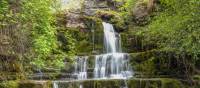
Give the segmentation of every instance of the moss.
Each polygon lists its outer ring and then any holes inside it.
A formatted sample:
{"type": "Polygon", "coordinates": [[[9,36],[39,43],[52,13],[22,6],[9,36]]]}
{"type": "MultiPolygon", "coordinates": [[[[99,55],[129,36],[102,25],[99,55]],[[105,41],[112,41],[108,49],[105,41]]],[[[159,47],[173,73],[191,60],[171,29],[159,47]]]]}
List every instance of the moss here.
{"type": "Polygon", "coordinates": [[[94,51],[95,49],[95,53],[102,53],[103,51],[103,31],[102,20],[96,17],[90,16],[84,16],[80,19],[85,23],[86,27],[86,29],[83,29],[86,31],[82,32],[78,31],[77,34],[78,32],[77,36],[79,36],[75,39],[79,40],[77,42],[78,51],[79,55],[81,53],[92,54],[94,51]]]}
{"type": "Polygon", "coordinates": [[[175,79],[160,78],[150,78],[148,79],[132,79],[128,81],[129,87],[130,88],[185,88],[181,82],[175,79]]]}
{"type": "Polygon", "coordinates": [[[120,18],[120,14],[114,11],[107,11],[103,10],[100,10],[96,11],[96,17],[100,18],[105,21],[108,21],[112,19],[113,18],[121,19],[120,18]]]}
{"type": "Polygon", "coordinates": [[[184,88],[183,84],[179,81],[175,79],[170,79],[164,78],[166,79],[161,79],[162,83],[162,88],[184,88]]]}
{"type": "Polygon", "coordinates": [[[97,12],[96,10],[96,17],[103,19],[102,20],[113,24],[116,30],[116,31],[121,32],[127,29],[127,25],[126,25],[122,16],[119,12],[113,11],[98,10],[97,12]]]}
{"type": "Polygon", "coordinates": [[[130,54],[131,58],[131,60],[130,61],[132,66],[136,72],[140,72],[138,73],[143,77],[169,77],[182,78],[186,78],[186,74],[187,76],[188,74],[192,76],[194,74],[190,73],[187,73],[186,69],[184,68],[189,68],[190,70],[190,72],[194,72],[194,68],[191,67],[189,63],[191,63],[191,59],[186,59],[190,57],[190,55],[181,56],[173,51],[169,50],[152,50],[150,51],[135,53],[130,54]],[[185,62],[185,64],[182,63],[185,62]]]}
{"type": "Polygon", "coordinates": [[[95,64],[95,58],[94,60],[95,56],[94,55],[90,55],[88,58],[88,67],[90,68],[94,68],[95,64]]]}
{"type": "Polygon", "coordinates": [[[0,88],[18,88],[19,84],[18,86],[18,81],[2,81],[4,82],[0,83],[0,88]]]}
{"type": "Polygon", "coordinates": [[[90,31],[86,29],[72,28],[66,28],[70,31],[69,32],[75,40],[76,55],[77,54],[84,53],[88,52],[87,53],[91,52],[92,48],[91,47],[90,31]]]}
{"type": "MultiPolygon", "coordinates": [[[[132,78],[134,79],[124,80],[117,79],[99,80],[85,80],[81,81],[63,82],[59,82],[58,84],[59,88],[79,88],[81,84],[83,87],[84,88],[118,88],[125,87],[127,84],[128,88],[186,88],[180,81],[176,79],[164,78],[152,78],[146,79],[132,78]]],[[[8,81],[6,82],[0,83],[0,88],[52,88],[53,86],[51,81],[22,81],[20,82],[18,81],[8,81]],[[18,84],[18,83],[19,82],[19,85],[18,84]]],[[[195,87],[198,88],[198,87],[199,86],[195,87]]]]}
{"type": "Polygon", "coordinates": [[[21,81],[19,84],[19,88],[51,88],[52,86],[50,85],[52,85],[50,81],[37,81],[39,82],[35,81],[31,81],[27,80],[28,81],[21,81]]]}
{"type": "Polygon", "coordinates": [[[132,79],[128,81],[128,86],[129,84],[128,88],[160,88],[161,86],[161,81],[157,79],[132,79]]]}
{"type": "Polygon", "coordinates": [[[84,16],[80,19],[85,22],[87,22],[84,24],[88,27],[91,27],[92,23],[95,23],[97,27],[98,26],[100,26],[98,25],[102,23],[102,20],[100,18],[92,16],[84,16]]]}
{"type": "Polygon", "coordinates": [[[66,82],[61,82],[57,84],[59,84],[59,88],[79,88],[81,84],[83,88],[121,88],[126,86],[126,84],[128,88],[185,88],[181,82],[175,79],[158,78],[141,79],[134,78],[132,79],[126,80],[114,79],[102,80],[104,79],[100,80],[86,80],[82,81],[66,82]]]}
{"type": "Polygon", "coordinates": [[[200,75],[196,75],[192,78],[195,80],[199,80],[200,82],[200,75]]]}
{"type": "Polygon", "coordinates": [[[156,50],[152,50],[152,51],[141,52],[135,53],[130,53],[130,55],[132,59],[131,63],[132,62],[140,63],[145,61],[149,59],[155,54],[156,50]]]}
{"type": "Polygon", "coordinates": [[[120,88],[121,84],[121,81],[119,80],[97,80],[93,81],[92,82],[90,81],[85,81],[82,83],[85,88],[120,88]],[[88,85],[89,84],[91,85],[88,85]]]}
{"type": "Polygon", "coordinates": [[[156,58],[151,57],[153,58],[151,58],[147,60],[142,63],[135,66],[136,69],[134,69],[140,72],[141,72],[143,77],[151,77],[155,76],[155,72],[157,71],[156,66],[156,65],[153,60],[156,58]]]}
{"type": "Polygon", "coordinates": [[[131,25],[128,30],[124,30],[126,31],[120,33],[121,35],[123,50],[126,52],[131,53],[140,52],[149,51],[157,48],[156,46],[150,43],[146,44],[144,43],[143,38],[141,35],[135,34],[143,28],[141,27],[131,25]]]}

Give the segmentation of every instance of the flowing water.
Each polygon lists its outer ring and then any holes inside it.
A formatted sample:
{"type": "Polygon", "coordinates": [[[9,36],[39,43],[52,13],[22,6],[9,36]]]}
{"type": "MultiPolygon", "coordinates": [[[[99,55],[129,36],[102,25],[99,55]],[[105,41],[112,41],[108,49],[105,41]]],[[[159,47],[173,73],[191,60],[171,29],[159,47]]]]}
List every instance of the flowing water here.
{"type": "Polygon", "coordinates": [[[132,76],[132,72],[129,65],[129,55],[125,53],[120,53],[122,52],[121,45],[121,39],[119,34],[115,32],[115,31],[112,25],[108,23],[103,22],[104,30],[104,43],[105,51],[106,53],[101,55],[97,55],[95,56],[95,60],[94,77],[97,78],[125,78],[130,77],[132,76]]]}
{"type": "Polygon", "coordinates": [[[53,83],[53,88],[59,88],[58,85],[58,83],[56,82],[53,83]]]}
{"type": "Polygon", "coordinates": [[[77,56],[76,58],[75,69],[75,73],[74,73],[77,77],[78,80],[82,80],[87,79],[87,62],[88,56],[77,56]]]}
{"type": "MultiPolygon", "coordinates": [[[[133,71],[131,69],[129,65],[129,54],[125,53],[122,53],[121,45],[121,41],[120,34],[116,32],[115,31],[112,24],[111,24],[104,22],[103,21],[104,33],[104,53],[105,54],[95,55],[94,62],[95,64],[93,72],[93,78],[89,78],[92,79],[99,80],[99,79],[103,80],[102,79],[106,80],[109,79],[120,79],[124,80],[124,84],[126,84],[120,88],[128,88],[127,86],[126,79],[127,79],[133,75],[133,71]]],[[[87,70],[88,66],[87,67],[88,56],[77,56],[75,59],[75,70],[74,75],[76,75],[76,80],[80,81],[83,80],[88,80],[88,74],[87,70]]],[[[54,88],[58,88],[58,83],[54,82],[54,88]]],[[[81,85],[80,83],[79,88],[83,88],[82,83],[81,85]]]]}
{"type": "Polygon", "coordinates": [[[94,74],[95,78],[124,78],[132,76],[132,73],[129,66],[129,55],[125,53],[109,53],[107,54],[97,55],[95,59],[96,59],[95,61],[95,65],[94,74]]]}
{"type": "Polygon", "coordinates": [[[121,52],[121,46],[120,41],[121,43],[120,35],[117,33],[115,31],[112,25],[108,23],[103,22],[102,25],[103,23],[104,31],[104,46],[107,54],[108,53],[114,53],[121,52]]]}

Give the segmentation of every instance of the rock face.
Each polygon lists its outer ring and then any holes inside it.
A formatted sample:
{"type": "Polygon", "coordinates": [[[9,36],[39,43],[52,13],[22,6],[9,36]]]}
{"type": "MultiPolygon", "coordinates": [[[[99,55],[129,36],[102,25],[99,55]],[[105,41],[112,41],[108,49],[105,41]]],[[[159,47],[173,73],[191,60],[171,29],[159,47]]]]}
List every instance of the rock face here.
{"type": "Polygon", "coordinates": [[[5,54],[9,53],[12,49],[11,47],[12,45],[12,41],[10,37],[10,36],[3,34],[1,34],[0,37],[0,52],[1,54],[5,54]]]}
{"type": "Polygon", "coordinates": [[[156,1],[158,0],[142,0],[138,2],[135,7],[134,6],[132,13],[133,11],[133,17],[134,15],[137,24],[145,24],[147,20],[147,17],[151,14],[153,10],[156,5],[156,1]]]}
{"type": "Polygon", "coordinates": [[[66,20],[67,22],[66,27],[81,28],[85,28],[85,26],[83,22],[80,18],[82,18],[82,16],[94,16],[96,13],[96,11],[104,9],[102,10],[108,10],[110,9],[109,6],[108,6],[106,1],[102,0],[83,0],[83,2],[81,6],[82,6],[81,9],[71,10],[67,12],[66,13],[66,20]]]}
{"type": "Polygon", "coordinates": [[[137,3],[135,8],[133,9],[133,13],[136,18],[137,19],[147,16],[150,14],[155,6],[155,1],[157,0],[144,0],[142,1],[141,1],[137,3]]]}
{"type": "Polygon", "coordinates": [[[84,11],[85,15],[89,15],[90,16],[95,15],[95,13],[98,9],[99,10],[105,9],[103,10],[109,10],[110,9],[109,6],[108,6],[106,1],[102,0],[85,0],[84,3],[84,11]]]}
{"type": "Polygon", "coordinates": [[[66,14],[66,18],[67,16],[66,20],[67,22],[66,27],[70,27],[79,28],[85,28],[84,24],[81,20],[80,17],[81,19],[81,15],[80,14],[82,13],[78,12],[70,12],[66,14]]]}
{"type": "MultiPolygon", "coordinates": [[[[62,18],[65,18],[60,21],[65,21],[63,24],[66,28],[73,31],[74,35],[76,34],[79,35],[74,38],[77,40],[78,40],[77,45],[78,53],[76,54],[92,53],[102,52],[102,50],[103,48],[101,44],[103,44],[102,41],[103,40],[102,29],[101,18],[100,20],[97,16],[96,18],[96,12],[99,10],[109,10],[113,8],[111,7],[109,7],[108,4],[107,0],[83,0],[82,7],[81,9],[71,10],[68,11],[64,13],[64,16],[66,16],[62,18]],[[93,50],[95,49],[96,51],[93,50]]],[[[59,19],[58,22],[60,22],[59,19]]]]}

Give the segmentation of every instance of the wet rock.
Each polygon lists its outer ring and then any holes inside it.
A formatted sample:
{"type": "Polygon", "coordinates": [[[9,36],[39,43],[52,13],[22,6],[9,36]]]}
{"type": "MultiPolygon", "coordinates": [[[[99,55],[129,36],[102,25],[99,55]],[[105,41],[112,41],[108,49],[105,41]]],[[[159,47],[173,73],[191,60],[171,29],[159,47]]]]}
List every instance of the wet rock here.
{"type": "Polygon", "coordinates": [[[58,84],[59,88],[79,88],[81,86],[84,88],[128,88],[126,87],[131,88],[184,88],[180,81],[173,79],[156,78],[143,79],[139,79],[136,78],[127,80],[117,79],[110,79],[94,80],[86,80],[64,82],[58,82],[58,84]]]}

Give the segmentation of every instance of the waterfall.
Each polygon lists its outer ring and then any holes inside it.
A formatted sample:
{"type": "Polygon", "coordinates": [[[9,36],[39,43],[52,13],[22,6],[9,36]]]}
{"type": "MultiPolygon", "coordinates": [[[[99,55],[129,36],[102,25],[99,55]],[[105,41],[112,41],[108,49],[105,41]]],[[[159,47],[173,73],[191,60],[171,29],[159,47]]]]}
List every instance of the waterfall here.
{"type": "Polygon", "coordinates": [[[115,31],[112,25],[108,23],[103,22],[102,25],[103,23],[104,29],[104,46],[106,50],[106,53],[112,53],[121,52],[120,37],[121,36],[117,33],[115,31]]]}
{"type": "Polygon", "coordinates": [[[95,56],[95,60],[94,77],[97,78],[125,78],[130,77],[132,76],[132,72],[129,65],[129,55],[125,53],[120,53],[122,52],[121,45],[121,39],[119,34],[115,32],[115,31],[112,25],[108,23],[103,22],[104,30],[104,46],[106,51],[105,51],[106,53],[101,55],[97,55],[95,56]]]}
{"type": "Polygon", "coordinates": [[[74,59],[76,60],[75,65],[75,75],[78,77],[76,78],[80,80],[87,79],[87,62],[88,56],[78,56],[74,59]]]}
{"type": "Polygon", "coordinates": [[[58,85],[58,83],[57,82],[53,82],[53,88],[59,88],[58,85]]]}
{"type": "MultiPolygon", "coordinates": [[[[133,73],[129,65],[129,54],[125,53],[122,53],[121,45],[121,41],[120,34],[116,32],[111,24],[103,22],[104,30],[104,45],[105,49],[104,54],[96,55],[94,57],[94,64],[93,76],[92,80],[101,79],[106,79],[104,80],[111,79],[123,79],[124,81],[124,85],[121,86],[121,88],[128,88],[126,80],[127,78],[132,77],[133,73]]],[[[81,83],[83,79],[84,80],[89,80],[88,77],[90,74],[88,75],[89,72],[87,72],[88,67],[87,66],[89,61],[88,60],[89,57],[87,56],[79,56],[75,57],[75,68],[74,75],[75,75],[77,80],[75,81],[79,81],[79,88],[84,88],[83,84],[81,83]]],[[[70,83],[70,81],[56,81],[53,83],[53,87],[56,88],[63,88],[59,86],[57,85],[62,85],[62,83],[70,83]]]]}

